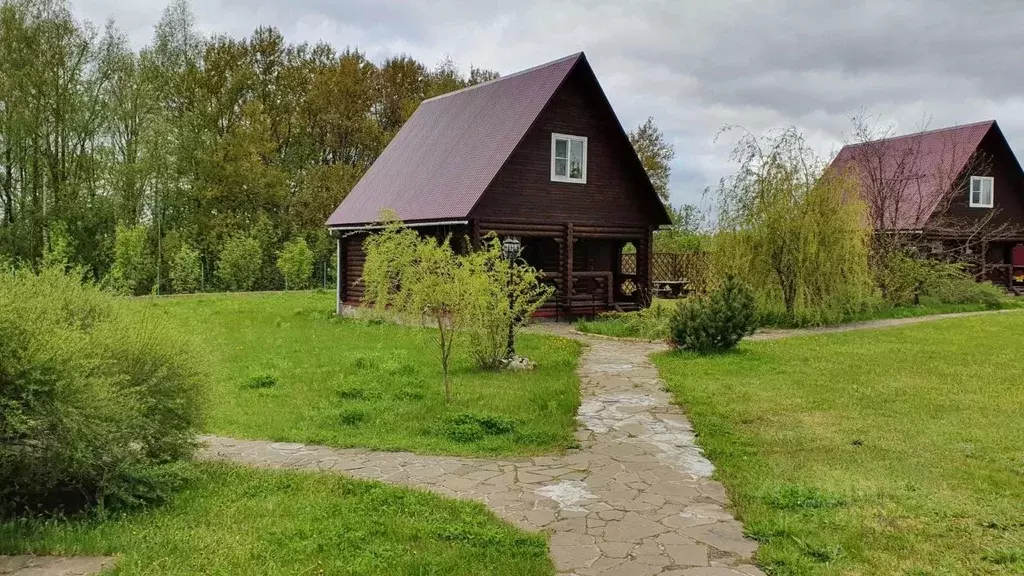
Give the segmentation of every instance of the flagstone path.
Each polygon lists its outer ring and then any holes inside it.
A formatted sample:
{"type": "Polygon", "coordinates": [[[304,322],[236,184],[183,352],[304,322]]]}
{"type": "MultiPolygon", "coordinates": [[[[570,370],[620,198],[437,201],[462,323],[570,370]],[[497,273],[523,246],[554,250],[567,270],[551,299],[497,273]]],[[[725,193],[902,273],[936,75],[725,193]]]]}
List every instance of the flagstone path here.
{"type": "Polygon", "coordinates": [[[578,448],[562,455],[529,458],[481,459],[380,452],[207,436],[201,457],[262,467],[322,471],[426,489],[446,496],[483,502],[500,517],[528,530],[549,531],[551,556],[558,572],[580,576],[731,576],[763,574],[751,563],[757,544],[743,536],[740,524],[728,512],[728,498],[721,484],[711,479],[713,468],[696,443],[690,423],[672,402],[647,354],[664,348],[657,344],[603,340],[570,333],[565,325],[553,325],[545,329],[581,339],[588,344],[580,363],[582,403],[578,413],[578,448]]]}
{"type": "Polygon", "coordinates": [[[29,576],[89,576],[98,573],[104,569],[113,565],[116,560],[112,557],[95,557],[81,556],[71,557],[49,556],[17,555],[19,556],[0,556],[0,575],[29,576]]]}

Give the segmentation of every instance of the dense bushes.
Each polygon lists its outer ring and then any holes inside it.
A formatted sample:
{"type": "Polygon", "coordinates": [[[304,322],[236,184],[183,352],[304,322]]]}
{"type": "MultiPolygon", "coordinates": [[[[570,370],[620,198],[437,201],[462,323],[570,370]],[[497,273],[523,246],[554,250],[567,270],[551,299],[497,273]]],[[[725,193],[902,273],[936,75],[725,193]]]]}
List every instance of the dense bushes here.
{"type": "Polygon", "coordinates": [[[284,245],[283,249],[279,252],[276,264],[285,282],[285,288],[294,290],[308,287],[312,274],[314,261],[314,254],[304,239],[300,237],[291,240],[284,245]]]}
{"type": "Polygon", "coordinates": [[[174,291],[178,293],[190,293],[200,291],[203,286],[203,272],[200,252],[188,244],[183,243],[172,260],[169,272],[171,284],[174,291]]]}
{"type": "Polygon", "coordinates": [[[161,500],[180,478],[175,462],[191,455],[199,418],[199,384],[194,361],[177,336],[151,318],[121,315],[107,294],[51,269],[38,276],[27,273],[0,272],[0,516],[31,510],[73,510],[97,503],[108,508],[161,500]]]}
{"type": "Polygon", "coordinates": [[[1001,307],[1005,294],[1002,290],[988,282],[977,282],[969,272],[966,264],[919,257],[907,251],[898,251],[879,261],[876,272],[878,283],[888,304],[895,306],[915,305],[927,301],[943,304],[980,304],[993,308],[1001,307]]]}
{"type": "Polygon", "coordinates": [[[224,245],[218,261],[217,275],[225,288],[234,291],[248,291],[254,289],[260,276],[262,264],[262,251],[259,240],[250,235],[236,235],[228,240],[224,245]]]}
{"type": "Polygon", "coordinates": [[[149,293],[153,286],[153,261],[147,250],[147,228],[141,225],[128,227],[124,226],[117,226],[114,244],[114,260],[110,273],[105,279],[107,286],[120,293],[131,295],[139,295],[149,293]]]}
{"type": "Polygon", "coordinates": [[[680,301],[670,321],[670,338],[675,348],[692,350],[703,353],[733,349],[742,338],[753,333],[757,327],[755,298],[749,288],[732,276],[727,276],[721,285],[707,296],[695,297],[680,301]]]}

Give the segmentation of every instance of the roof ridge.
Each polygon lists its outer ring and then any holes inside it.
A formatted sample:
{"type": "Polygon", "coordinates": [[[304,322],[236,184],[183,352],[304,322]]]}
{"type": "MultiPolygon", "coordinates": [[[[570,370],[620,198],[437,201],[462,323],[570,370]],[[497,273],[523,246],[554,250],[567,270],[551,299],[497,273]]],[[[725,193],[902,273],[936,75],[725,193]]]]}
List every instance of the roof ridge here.
{"type": "Polygon", "coordinates": [[[572,59],[576,59],[584,55],[584,52],[581,51],[541,64],[515,72],[506,76],[500,76],[497,78],[433,97],[422,101],[421,104],[424,104],[473,90],[478,88],[495,84],[500,82],[506,80],[532,72],[572,59]]]}
{"type": "Polygon", "coordinates": [[[912,138],[916,138],[939,133],[966,129],[984,125],[993,125],[997,122],[993,119],[963,124],[955,125],[894,136],[876,139],[865,142],[861,142],[845,145],[844,148],[852,148],[862,146],[871,143],[889,142],[912,138]]]}

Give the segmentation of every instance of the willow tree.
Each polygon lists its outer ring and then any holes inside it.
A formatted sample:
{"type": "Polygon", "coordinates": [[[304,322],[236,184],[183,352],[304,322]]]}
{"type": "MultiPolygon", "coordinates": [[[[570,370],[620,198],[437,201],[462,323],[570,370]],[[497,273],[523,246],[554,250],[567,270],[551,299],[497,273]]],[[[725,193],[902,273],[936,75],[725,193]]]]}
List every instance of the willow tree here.
{"type": "Polygon", "coordinates": [[[812,151],[795,127],[758,136],[744,131],[730,157],[739,167],[734,174],[722,180],[719,187],[719,229],[714,242],[715,269],[722,273],[733,273],[755,288],[761,313],[792,323],[815,323],[835,320],[866,305],[873,289],[868,263],[869,229],[865,206],[861,200],[854,180],[843,174],[825,170],[825,163],[812,151]]]}
{"type": "Polygon", "coordinates": [[[441,364],[445,397],[446,401],[451,401],[450,367],[459,332],[467,325],[473,305],[473,281],[470,268],[466,266],[452,248],[448,238],[440,243],[431,238],[422,238],[414,231],[392,222],[381,232],[371,236],[365,241],[366,257],[363,273],[367,302],[383,313],[385,309],[412,323],[419,322],[437,329],[433,333],[441,364]]]}

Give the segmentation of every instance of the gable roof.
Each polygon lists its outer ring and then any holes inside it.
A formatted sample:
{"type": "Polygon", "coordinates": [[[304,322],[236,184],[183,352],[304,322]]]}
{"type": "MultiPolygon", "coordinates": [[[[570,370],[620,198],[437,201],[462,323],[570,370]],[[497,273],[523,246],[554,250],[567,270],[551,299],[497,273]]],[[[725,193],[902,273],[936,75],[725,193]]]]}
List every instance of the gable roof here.
{"type": "MultiPolygon", "coordinates": [[[[403,222],[463,221],[467,218],[495,177],[571,73],[581,65],[593,76],[583,52],[579,52],[548,63],[423,101],[352,190],[327,220],[327,227],[343,227],[378,222],[381,209],[393,210],[403,222]]],[[[634,152],[633,158],[646,179],[646,174],[634,152]]],[[[625,132],[616,119],[618,130],[625,139],[625,132]]],[[[648,179],[651,194],[656,195],[648,179]]]]}
{"type": "Polygon", "coordinates": [[[912,178],[914,182],[901,188],[899,193],[890,193],[891,197],[880,200],[894,204],[886,217],[885,230],[919,230],[925,225],[956,179],[966,168],[986,135],[994,128],[998,131],[998,126],[994,120],[981,122],[921,132],[890,138],[844,146],[831,164],[831,169],[845,170],[852,167],[862,181],[871,178],[897,186],[895,180],[912,178]]]}
{"type": "Polygon", "coordinates": [[[381,209],[393,209],[401,221],[445,220],[466,218],[474,205],[558,88],[583,56],[578,53],[536,67],[424,101],[404,124],[382,153],[327,221],[328,226],[376,222],[381,209]]]}

